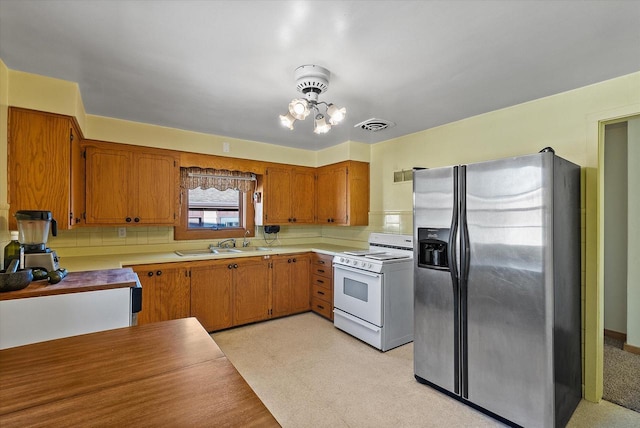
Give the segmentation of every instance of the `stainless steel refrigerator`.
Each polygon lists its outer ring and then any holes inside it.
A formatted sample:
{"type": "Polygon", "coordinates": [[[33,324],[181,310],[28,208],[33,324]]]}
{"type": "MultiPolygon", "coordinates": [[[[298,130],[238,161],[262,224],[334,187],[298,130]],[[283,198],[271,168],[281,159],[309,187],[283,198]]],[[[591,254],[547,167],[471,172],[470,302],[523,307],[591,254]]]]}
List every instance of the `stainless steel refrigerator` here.
{"type": "Polygon", "coordinates": [[[527,427],[565,426],[581,398],[580,231],[580,167],[553,154],[553,149],[548,148],[537,154],[472,164],[414,171],[414,289],[415,293],[414,370],[416,379],[506,422],[527,427]]]}

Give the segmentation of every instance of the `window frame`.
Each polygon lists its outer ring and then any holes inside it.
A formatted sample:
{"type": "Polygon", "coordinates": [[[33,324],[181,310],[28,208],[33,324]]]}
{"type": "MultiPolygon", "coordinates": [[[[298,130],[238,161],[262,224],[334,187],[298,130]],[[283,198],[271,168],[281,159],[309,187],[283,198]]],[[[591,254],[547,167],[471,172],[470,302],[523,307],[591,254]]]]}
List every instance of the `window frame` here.
{"type": "Polygon", "coordinates": [[[174,240],[222,239],[229,238],[243,238],[247,230],[249,231],[248,237],[255,237],[255,210],[253,202],[253,195],[247,192],[242,192],[240,199],[239,214],[240,226],[221,229],[221,230],[189,228],[188,221],[188,209],[189,205],[188,200],[188,189],[180,189],[180,216],[179,223],[174,228],[174,240]]]}

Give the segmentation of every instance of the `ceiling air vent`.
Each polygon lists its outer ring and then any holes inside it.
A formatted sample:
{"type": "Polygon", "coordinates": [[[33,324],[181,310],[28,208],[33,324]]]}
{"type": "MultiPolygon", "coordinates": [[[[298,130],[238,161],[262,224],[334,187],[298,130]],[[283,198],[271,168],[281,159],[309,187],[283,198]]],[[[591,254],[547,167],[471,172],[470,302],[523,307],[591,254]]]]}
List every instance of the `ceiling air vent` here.
{"type": "Polygon", "coordinates": [[[359,127],[364,130],[372,132],[376,132],[395,126],[394,122],[382,119],[375,118],[371,118],[353,126],[357,128],[359,127]]]}

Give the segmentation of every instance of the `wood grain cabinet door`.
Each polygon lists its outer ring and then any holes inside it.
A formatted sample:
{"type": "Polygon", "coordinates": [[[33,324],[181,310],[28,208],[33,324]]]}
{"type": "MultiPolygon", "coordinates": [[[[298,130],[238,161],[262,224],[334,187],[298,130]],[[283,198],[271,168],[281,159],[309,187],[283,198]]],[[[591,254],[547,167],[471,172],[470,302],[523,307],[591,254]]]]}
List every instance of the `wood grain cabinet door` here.
{"type": "Polygon", "coordinates": [[[209,332],[233,326],[233,294],[233,264],[223,261],[216,261],[204,265],[191,268],[191,315],[196,317],[205,329],[209,332]]]}
{"type": "Polygon", "coordinates": [[[86,152],[86,224],[127,224],[127,217],[132,221],[129,199],[135,198],[133,191],[131,170],[132,158],[132,153],[112,148],[88,146],[86,152]]]}
{"type": "Polygon", "coordinates": [[[291,310],[294,313],[308,311],[310,308],[310,278],[311,254],[297,254],[292,257],[293,262],[291,265],[291,303],[292,301],[291,310]]]}
{"type": "Polygon", "coordinates": [[[298,224],[312,224],[315,222],[316,212],[315,206],[316,186],[315,170],[310,168],[294,168],[292,172],[291,191],[291,212],[292,222],[298,224]]]}
{"type": "Polygon", "coordinates": [[[234,325],[238,325],[268,319],[271,306],[271,301],[269,273],[270,274],[268,261],[260,257],[249,257],[243,258],[233,259],[234,267],[234,325]]]}
{"type": "Polygon", "coordinates": [[[175,220],[176,181],[177,173],[177,159],[169,155],[150,153],[136,153],[133,158],[133,169],[135,176],[133,183],[136,187],[135,192],[137,197],[129,200],[134,204],[131,210],[134,216],[134,222],[142,224],[174,224],[175,220]]]}
{"type": "Polygon", "coordinates": [[[274,167],[267,169],[266,174],[267,178],[265,194],[265,221],[269,224],[288,224],[291,220],[291,195],[290,193],[292,174],[291,168],[282,168],[274,167]]]}
{"type": "Polygon", "coordinates": [[[272,294],[273,298],[272,305],[272,317],[278,317],[287,315],[292,312],[293,305],[292,286],[291,276],[292,256],[276,256],[272,258],[272,294]]]}
{"type": "Polygon", "coordinates": [[[17,224],[14,215],[17,210],[50,210],[60,229],[69,229],[75,222],[71,223],[71,171],[72,119],[65,116],[11,107],[8,113],[8,166],[7,171],[9,212],[8,225],[10,229],[17,230],[17,224]]]}
{"type": "Polygon", "coordinates": [[[133,270],[137,273],[142,287],[142,309],[138,314],[138,325],[180,318],[189,317],[191,312],[190,306],[191,300],[189,269],[185,266],[166,264],[157,264],[155,265],[144,265],[132,266],[133,270]]]}

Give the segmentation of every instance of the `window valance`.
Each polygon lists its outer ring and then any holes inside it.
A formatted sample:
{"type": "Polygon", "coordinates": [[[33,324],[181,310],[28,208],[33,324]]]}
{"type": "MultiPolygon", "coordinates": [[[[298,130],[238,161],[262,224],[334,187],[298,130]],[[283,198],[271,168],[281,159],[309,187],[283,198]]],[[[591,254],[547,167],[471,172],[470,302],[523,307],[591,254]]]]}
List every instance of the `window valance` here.
{"type": "Polygon", "coordinates": [[[212,188],[222,191],[230,189],[238,190],[242,192],[253,192],[255,188],[255,183],[256,179],[255,174],[248,172],[224,170],[210,168],[188,167],[190,168],[180,167],[181,187],[188,189],[195,189],[199,187],[204,190],[212,188]]]}

